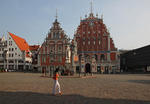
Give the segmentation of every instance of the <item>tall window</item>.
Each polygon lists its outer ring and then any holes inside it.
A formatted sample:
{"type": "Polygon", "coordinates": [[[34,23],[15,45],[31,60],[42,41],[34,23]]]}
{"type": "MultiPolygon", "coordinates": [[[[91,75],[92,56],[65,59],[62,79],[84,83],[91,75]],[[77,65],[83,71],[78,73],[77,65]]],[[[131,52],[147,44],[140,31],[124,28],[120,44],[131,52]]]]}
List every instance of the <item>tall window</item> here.
{"type": "Polygon", "coordinates": [[[100,37],[99,35],[98,40],[98,44],[100,45],[101,44],[100,37]]]}
{"type": "Polygon", "coordinates": [[[44,55],[42,58],[42,62],[45,63],[46,61],[46,57],[44,55]]]}
{"type": "Polygon", "coordinates": [[[106,55],[102,54],[101,53],[100,60],[105,60],[105,56],[106,55]]]}
{"type": "Polygon", "coordinates": [[[88,45],[90,45],[90,40],[88,40],[88,45]]]}
{"type": "Polygon", "coordinates": [[[83,41],[83,45],[85,45],[85,41],[83,41]]]}
{"type": "Polygon", "coordinates": [[[54,56],[52,54],[50,57],[50,62],[54,62],[54,56]]]}
{"type": "Polygon", "coordinates": [[[93,43],[95,46],[95,39],[93,43]]]}
{"type": "Polygon", "coordinates": [[[58,62],[62,62],[62,57],[60,56],[58,56],[58,62]]]}

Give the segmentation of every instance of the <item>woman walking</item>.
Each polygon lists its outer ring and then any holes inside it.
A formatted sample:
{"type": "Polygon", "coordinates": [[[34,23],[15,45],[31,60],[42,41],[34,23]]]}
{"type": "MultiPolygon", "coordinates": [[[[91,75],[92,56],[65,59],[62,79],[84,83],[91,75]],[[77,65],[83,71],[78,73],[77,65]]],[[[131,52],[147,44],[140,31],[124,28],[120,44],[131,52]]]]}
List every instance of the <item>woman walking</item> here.
{"type": "Polygon", "coordinates": [[[56,95],[58,93],[60,95],[62,95],[60,88],[60,85],[58,81],[59,73],[58,75],[59,68],[60,67],[56,68],[56,70],[55,70],[53,78],[54,82],[52,93],[54,95],[56,95]],[[56,93],[56,91],[57,91],[57,92],[56,93]]]}

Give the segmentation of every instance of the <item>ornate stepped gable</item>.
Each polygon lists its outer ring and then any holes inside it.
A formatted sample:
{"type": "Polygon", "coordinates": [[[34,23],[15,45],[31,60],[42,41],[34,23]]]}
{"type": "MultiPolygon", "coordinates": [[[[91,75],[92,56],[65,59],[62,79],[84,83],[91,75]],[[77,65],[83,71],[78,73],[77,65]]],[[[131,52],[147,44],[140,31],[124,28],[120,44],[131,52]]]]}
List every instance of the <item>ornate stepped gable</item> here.
{"type": "Polygon", "coordinates": [[[87,15],[85,19],[81,20],[80,24],[77,29],[77,33],[75,34],[76,40],[78,44],[77,46],[78,50],[78,54],[79,53],[82,51],[115,51],[117,50],[114,45],[112,38],[111,39],[110,34],[107,28],[106,29],[106,25],[103,22],[103,18],[98,18],[98,14],[96,18],[95,16],[94,18],[93,13],[90,13],[89,17],[87,19],[87,15]],[[110,39],[110,47],[108,44],[108,36],[110,39]]]}
{"type": "Polygon", "coordinates": [[[67,45],[69,45],[69,39],[66,34],[65,34],[63,29],[60,27],[60,23],[59,23],[56,18],[55,20],[52,27],[51,27],[47,37],[46,38],[43,44],[42,43],[41,52],[41,64],[44,65],[55,65],[53,66],[62,65],[60,66],[65,65],[66,57],[66,53],[67,45]],[[43,59],[44,58],[46,59],[43,59]]]}

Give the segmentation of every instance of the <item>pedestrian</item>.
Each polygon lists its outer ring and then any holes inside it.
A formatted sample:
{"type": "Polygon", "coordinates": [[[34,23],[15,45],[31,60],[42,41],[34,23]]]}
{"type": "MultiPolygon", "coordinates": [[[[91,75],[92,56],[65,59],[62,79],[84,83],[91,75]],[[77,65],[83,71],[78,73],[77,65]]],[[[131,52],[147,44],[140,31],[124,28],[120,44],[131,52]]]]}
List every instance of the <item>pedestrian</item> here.
{"type": "Polygon", "coordinates": [[[59,67],[55,69],[57,70],[55,70],[53,78],[54,82],[52,93],[54,95],[55,95],[58,93],[60,95],[62,95],[62,93],[60,89],[60,85],[58,81],[59,73],[58,75],[59,68],[59,67]],[[57,90],[57,93],[56,92],[57,90]]]}

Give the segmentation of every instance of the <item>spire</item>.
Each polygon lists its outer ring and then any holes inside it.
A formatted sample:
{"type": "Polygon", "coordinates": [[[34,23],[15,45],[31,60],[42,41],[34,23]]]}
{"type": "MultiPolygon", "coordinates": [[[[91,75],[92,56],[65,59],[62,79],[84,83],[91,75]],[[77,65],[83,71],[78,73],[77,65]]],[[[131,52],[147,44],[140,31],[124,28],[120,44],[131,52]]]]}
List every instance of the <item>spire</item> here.
{"type": "Polygon", "coordinates": [[[102,13],[101,18],[103,21],[103,15],[102,13]]]}
{"type": "Polygon", "coordinates": [[[88,16],[93,17],[93,4],[92,0],[91,0],[90,5],[91,5],[90,10],[90,15],[88,16]]]}
{"type": "Polygon", "coordinates": [[[55,21],[57,21],[58,16],[57,11],[57,7],[56,10],[56,14],[55,19],[56,17],[55,21]]]}
{"type": "Polygon", "coordinates": [[[93,4],[91,0],[91,4],[90,2],[91,6],[91,9],[90,7],[91,13],[92,15],[93,13],[93,4]]]}
{"type": "Polygon", "coordinates": [[[97,19],[98,17],[98,12],[96,15],[97,19]]]}

